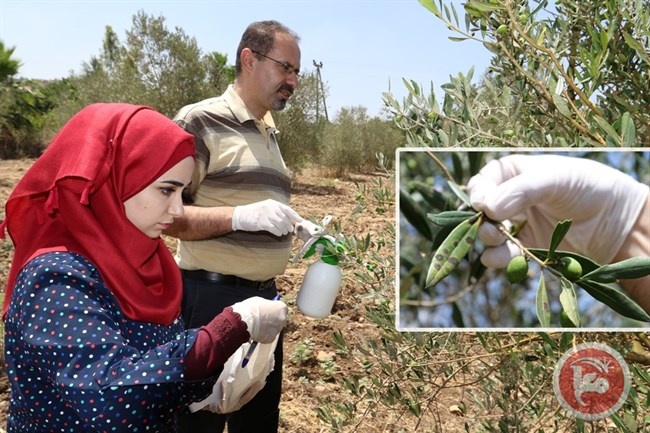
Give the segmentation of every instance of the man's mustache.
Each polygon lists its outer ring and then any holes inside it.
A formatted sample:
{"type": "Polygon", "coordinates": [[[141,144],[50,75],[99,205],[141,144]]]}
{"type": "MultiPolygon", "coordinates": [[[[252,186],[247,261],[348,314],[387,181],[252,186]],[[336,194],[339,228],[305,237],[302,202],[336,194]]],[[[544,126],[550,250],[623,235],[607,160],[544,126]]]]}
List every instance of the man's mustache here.
{"type": "Polygon", "coordinates": [[[286,84],[282,84],[278,90],[279,91],[286,91],[290,93],[291,96],[294,92],[294,87],[289,85],[285,83],[286,84]]]}

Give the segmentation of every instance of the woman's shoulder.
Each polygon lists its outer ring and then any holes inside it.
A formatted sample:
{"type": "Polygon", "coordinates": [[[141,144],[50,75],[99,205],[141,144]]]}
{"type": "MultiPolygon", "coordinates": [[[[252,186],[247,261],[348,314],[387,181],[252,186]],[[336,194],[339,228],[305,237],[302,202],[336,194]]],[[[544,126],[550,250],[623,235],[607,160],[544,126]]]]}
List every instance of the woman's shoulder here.
{"type": "Polygon", "coordinates": [[[55,250],[50,249],[37,252],[22,269],[29,269],[35,274],[50,273],[59,274],[63,273],[69,276],[80,274],[90,277],[97,273],[97,268],[87,257],[75,252],[64,250],[55,250]]]}

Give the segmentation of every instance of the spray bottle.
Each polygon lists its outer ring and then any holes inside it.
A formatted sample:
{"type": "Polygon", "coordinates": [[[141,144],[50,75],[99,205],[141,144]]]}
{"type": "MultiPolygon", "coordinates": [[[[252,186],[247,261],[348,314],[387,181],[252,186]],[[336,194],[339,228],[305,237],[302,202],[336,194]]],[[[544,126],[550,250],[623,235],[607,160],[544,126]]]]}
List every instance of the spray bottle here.
{"type": "Polygon", "coordinates": [[[332,218],[326,215],[321,226],[306,224],[310,227],[301,226],[300,230],[308,230],[311,237],[294,257],[294,263],[299,257],[306,258],[319,252],[320,258],[308,267],[299,290],[296,302],[299,310],[307,316],[314,318],[323,318],[330,314],[336,300],[342,280],[342,274],[338,264],[339,260],[336,240],[332,236],[324,234],[324,227],[332,218]]]}

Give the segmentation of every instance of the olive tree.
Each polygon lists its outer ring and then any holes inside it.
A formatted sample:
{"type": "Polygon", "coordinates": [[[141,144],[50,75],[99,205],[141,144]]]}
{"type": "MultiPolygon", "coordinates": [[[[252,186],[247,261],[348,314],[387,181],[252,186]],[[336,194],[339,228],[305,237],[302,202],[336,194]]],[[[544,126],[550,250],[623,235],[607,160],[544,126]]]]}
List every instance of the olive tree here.
{"type": "Polygon", "coordinates": [[[385,99],[396,118],[397,124],[408,132],[412,145],[513,146],[622,146],[647,145],[650,141],[650,119],[646,108],[650,99],[650,10],[645,1],[630,0],[585,2],[578,0],[547,1],[474,0],[463,3],[464,15],[460,15],[454,4],[440,0],[420,0],[421,4],[454,33],[450,39],[463,43],[479,43],[492,53],[491,64],[478,85],[472,85],[474,70],[461,74],[443,86],[444,96],[441,102],[432,89],[429,94],[414,81],[405,81],[410,93],[401,104],[388,94],[385,99]]]}
{"type": "Polygon", "coordinates": [[[234,66],[227,66],[227,56],[216,52],[203,53],[194,37],[188,36],[182,28],[177,27],[172,30],[166,26],[164,17],[150,16],[141,11],[132,17],[132,27],[127,30],[123,43],[110,25],[106,26],[103,42],[98,55],[91,57],[80,74],[70,77],[72,92],[59,102],[59,107],[51,116],[52,129],[55,130],[82,107],[94,102],[124,102],[151,106],[171,118],[184,105],[221,93],[234,78],[234,66]]]}
{"type": "MultiPolygon", "coordinates": [[[[648,145],[647,115],[649,46],[647,1],[624,0],[583,2],[579,0],[545,1],[477,0],[463,1],[463,10],[457,10],[458,1],[419,0],[450,32],[450,38],[461,43],[480,43],[493,55],[490,67],[474,85],[475,70],[463,71],[443,85],[443,96],[411,80],[403,81],[410,93],[400,102],[389,93],[383,96],[396,125],[404,131],[409,146],[428,147],[399,160],[400,171],[409,177],[400,181],[400,243],[399,272],[402,279],[397,300],[420,303],[421,281],[429,263],[426,259],[447,235],[434,227],[427,214],[458,209],[458,196],[444,181],[450,174],[460,186],[486,162],[485,153],[455,152],[440,155],[445,171],[426,152],[446,152],[440,147],[586,147],[648,145]]],[[[346,372],[340,380],[350,397],[341,402],[326,401],[318,415],[336,431],[361,431],[360,426],[386,427],[391,417],[399,420],[399,430],[451,431],[455,419],[457,431],[592,431],[610,428],[611,422],[621,431],[645,431],[648,427],[648,374],[644,364],[630,364],[633,382],[631,395],[621,410],[605,420],[586,422],[560,411],[550,382],[560,354],[577,343],[599,338],[592,333],[396,332],[395,323],[410,328],[408,319],[421,320],[425,306],[408,318],[409,309],[396,310],[378,294],[378,307],[365,315],[378,329],[379,335],[351,348],[340,332],[333,335],[341,353],[351,353],[359,367],[346,372]]],[[[631,361],[650,346],[646,338],[623,333],[601,336],[631,361]]],[[[456,269],[457,277],[485,283],[484,297],[494,296],[493,286],[474,254],[456,269]]],[[[444,326],[472,326],[454,297],[433,300],[429,308],[446,305],[444,326]]],[[[502,294],[518,324],[533,323],[517,305],[523,291],[502,294]]],[[[634,159],[633,170],[647,181],[648,152],[634,159]]]]}
{"type": "Polygon", "coordinates": [[[40,149],[38,137],[39,116],[51,108],[48,100],[42,91],[43,86],[30,80],[16,78],[22,63],[13,56],[16,47],[5,47],[4,43],[0,40],[0,158],[10,158],[28,156],[36,156],[40,149]]]}

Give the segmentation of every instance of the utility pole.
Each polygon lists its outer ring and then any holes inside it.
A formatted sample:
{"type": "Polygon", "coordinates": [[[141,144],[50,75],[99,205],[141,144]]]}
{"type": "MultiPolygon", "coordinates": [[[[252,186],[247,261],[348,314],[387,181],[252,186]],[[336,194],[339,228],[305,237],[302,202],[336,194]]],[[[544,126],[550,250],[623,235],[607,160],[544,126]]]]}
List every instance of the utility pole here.
{"type": "Polygon", "coordinates": [[[321,74],[320,70],[323,66],[323,62],[317,62],[313,59],[313,64],[317,70],[317,83],[316,96],[317,100],[316,111],[316,116],[319,120],[319,100],[320,102],[319,94],[319,90],[323,97],[323,104],[325,117],[327,122],[329,122],[326,103],[325,98],[325,94],[321,74]]]}

